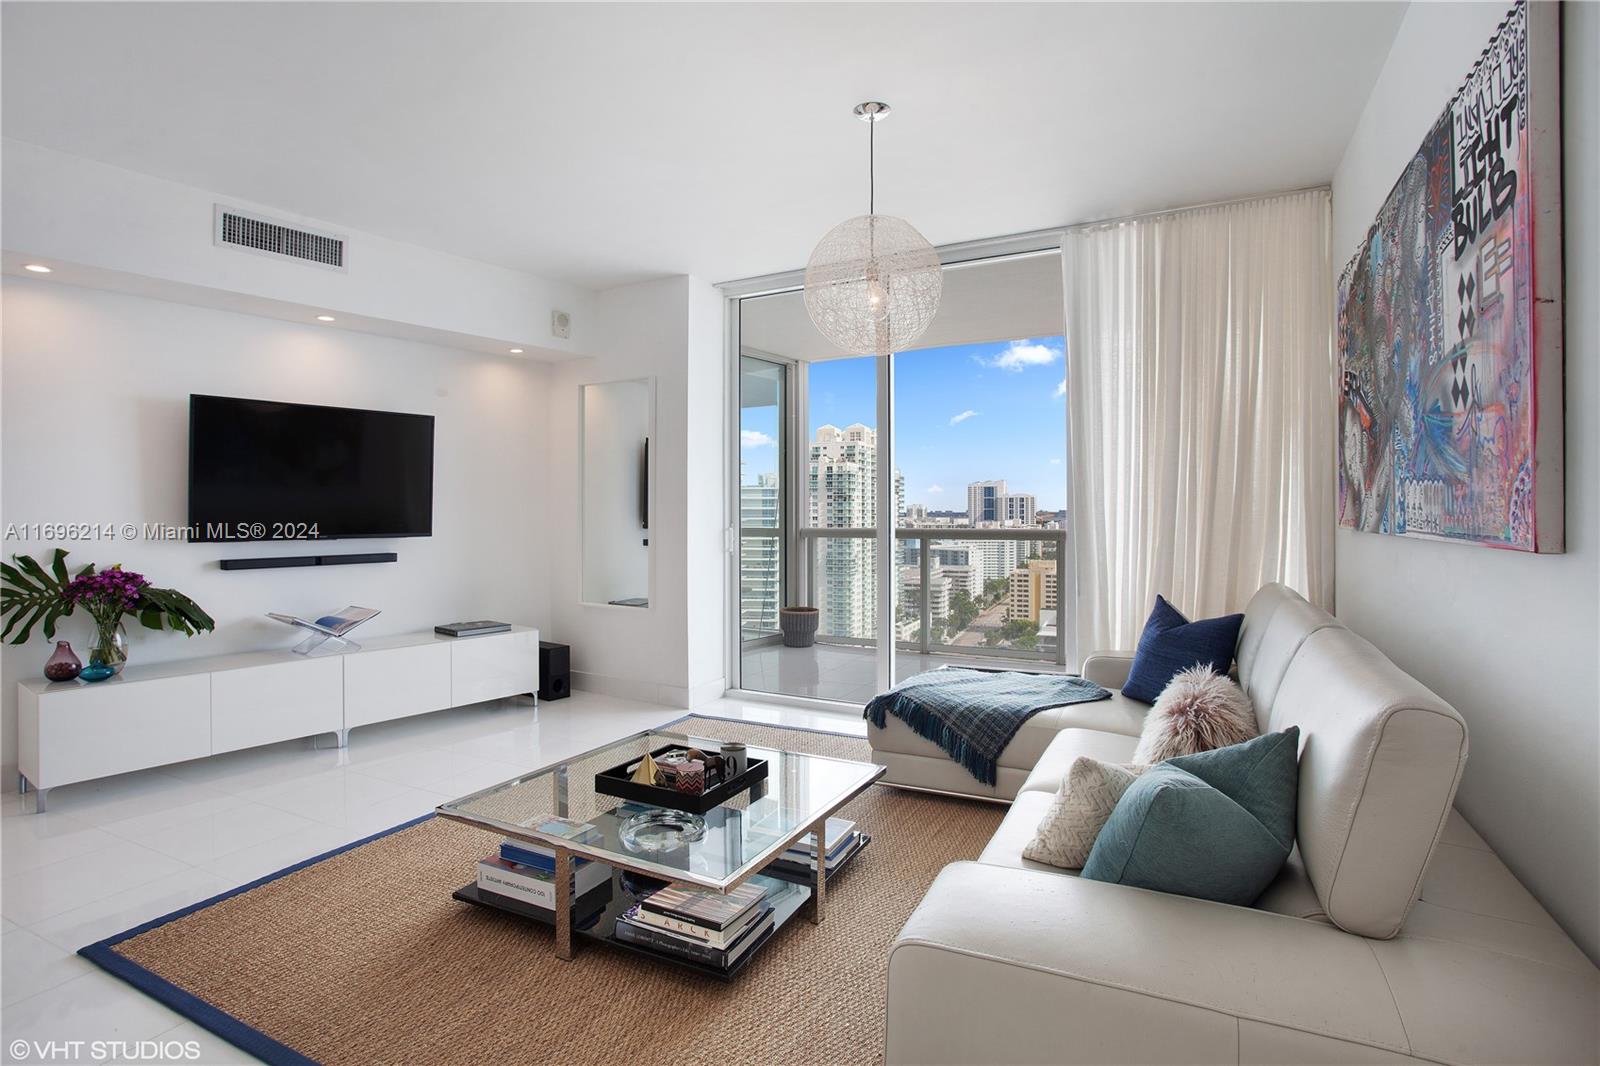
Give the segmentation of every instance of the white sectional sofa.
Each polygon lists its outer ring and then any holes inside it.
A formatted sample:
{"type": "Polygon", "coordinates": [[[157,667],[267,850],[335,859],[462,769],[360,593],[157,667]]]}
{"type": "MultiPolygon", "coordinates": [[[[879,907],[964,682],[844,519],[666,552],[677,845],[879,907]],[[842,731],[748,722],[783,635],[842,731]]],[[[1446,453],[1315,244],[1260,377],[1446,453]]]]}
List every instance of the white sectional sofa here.
{"type": "MultiPolygon", "coordinates": [[[[1451,805],[1466,757],[1466,729],[1458,713],[1358,636],[1284,587],[1268,586],[1248,606],[1237,653],[1238,673],[1266,733],[1298,724],[1302,736],[1297,848],[1277,881],[1253,907],[1240,907],[1093,881],[1021,857],[1071,760],[1081,755],[1128,762],[1147,706],[1125,697],[1038,714],[1004,752],[999,785],[985,789],[938,749],[894,721],[869,736],[889,783],[1015,802],[978,861],[955,863],[942,871],[890,950],[886,1063],[1594,1063],[1600,1060],[1600,973],[1451,805]]],[[[1083,674],[1114,690],[1124,681],[1131,657],[1101,654],[1086,661],[1083,674]]]]}

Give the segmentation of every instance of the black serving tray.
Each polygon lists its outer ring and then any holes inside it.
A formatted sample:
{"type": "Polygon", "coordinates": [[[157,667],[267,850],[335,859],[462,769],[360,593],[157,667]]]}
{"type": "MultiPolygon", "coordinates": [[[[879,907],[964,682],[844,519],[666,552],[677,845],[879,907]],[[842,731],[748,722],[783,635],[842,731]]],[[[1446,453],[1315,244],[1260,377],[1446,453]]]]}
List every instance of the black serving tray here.
{"type": "MultiPolygon", "coordinates": [[[[632,781],[627,769],[643,757],[633,757],[617,766],[595,773],[594,791],[649,805],[674,809],[698,815],[704,814],[767,778],[769,767],[768,760],[751,758],[744,772],[697,795],[680,792],[673,788],[639,784],[632,781]]],[[[689,750],[689,745],[669,744],[650,751],[651,758],[655,758],[670,752],[689,750]]]]}

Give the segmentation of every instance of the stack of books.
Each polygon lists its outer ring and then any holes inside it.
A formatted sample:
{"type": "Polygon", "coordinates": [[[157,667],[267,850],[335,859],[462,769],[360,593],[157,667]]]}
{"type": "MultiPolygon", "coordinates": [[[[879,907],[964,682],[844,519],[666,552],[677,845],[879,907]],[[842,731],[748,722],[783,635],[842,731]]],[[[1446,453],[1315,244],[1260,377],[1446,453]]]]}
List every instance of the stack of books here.
{"type": "Polygon", "coordinates": [[[645,897],[617,919],[614,934],[618,940],[664,954],[724,970],[730,969],[774,926],[774,914],[765,887],[750,881],[727,894],[669,885],[645,897]]]}
{"type": "MultiPolygon", "coordinates": [[[[825,859],[826,872],[830,875],[862,846],[863,838],[854,821],[842,818],[828,818],[825,829],[827,844],[825,859]]],[[[817,870],[817,845],[815,833],[809,833],[773,861],[767,869],[772,872],[809,877],[817,870]]]]}
{"type": "MultiPolygon", "coordinates": [[[[507,838],[500,845],[498,853],[479,861],[477,880],[479,893],[494,901],[497,897],[553,911],[556,903],[555,858],[553,850],[525,841],[507,838]]],[[[573,901],[610,880],[612,871],[608,865],[584,859],[573,859],[572,896],[573,901]]],[[[556,818],[541,824],[537,830],[578,841],[598,838],[599,834],[594,825],[556,818]]]]}

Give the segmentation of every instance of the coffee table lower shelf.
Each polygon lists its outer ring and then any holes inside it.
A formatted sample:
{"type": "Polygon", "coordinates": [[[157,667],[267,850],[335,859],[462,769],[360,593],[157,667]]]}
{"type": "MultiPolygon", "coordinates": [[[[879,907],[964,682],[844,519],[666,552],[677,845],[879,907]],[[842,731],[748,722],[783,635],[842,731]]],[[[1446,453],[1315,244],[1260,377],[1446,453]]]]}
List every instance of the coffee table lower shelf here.
{"type": "MultiPolygon", "coordinates": [[[[799,891],[786,894],[775,907],[772,928],[763,933],[733,965],[725,969],[658,951],[619,939],[614,934],[616,919],[630,907],[634,900],[623,886],[624,874],[618,871],[612,880],[586,893],[574,902],[573,938],[602,944],[726,983],[736,978],[764,948],[773,935],[796,915],[802,912],[812,893],[801,877],[785,872],[763,874],[795,886],[799,891]]],[[[555,918],[553,910],[525,904],[510,898],[481,893],[475,882],[453,891],[452,899],[554,927],[555,918]]],[[[870,842],[870,836],[862,833],[862,843],[825,878],[829,884],[849,867],[870,842]]]]}

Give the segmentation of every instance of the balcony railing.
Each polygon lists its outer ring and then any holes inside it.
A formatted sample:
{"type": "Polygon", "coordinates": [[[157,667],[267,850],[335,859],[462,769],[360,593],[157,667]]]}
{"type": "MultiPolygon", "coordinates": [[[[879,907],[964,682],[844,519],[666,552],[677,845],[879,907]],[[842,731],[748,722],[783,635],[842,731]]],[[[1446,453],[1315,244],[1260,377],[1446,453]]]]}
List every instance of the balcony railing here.
{"type": "MultiPolygon", "coordinates": [[[[917,625],[910,639],[897,639],[897,648],[920,653],[1019,659],[1065,665],[1066,644],[1061,628],[1066,621],[1059,589],[1060,562],[1066,549],[1064,529],[932,527],[896,529],[896,541],[915,551],[918,592],[910,620],[917,625]],[[933,562],[934,551],[959,549],[965,544],[1012,542],[1042,546],[1045,558],[1056,560],[1055,631],[1018,632],[1015,636],[1005,636],[1012,568],[1006,569],[1007,590],[996,599],[985,597],[982,583],[977,598],[980,611],[949,640],[935,639],[935,623],[948,630],[951,616],[937,617],[929,590],[939,565],[933,562]]],[[[825,540],[864,539],[875,545],[876,531],[869,528],[837,528],[821,527],[796,530],[807,549],[796,553],[801,566],[800,587],[806,590],[805,604],[822,607],[824,617],[817,638],[819,643],[873,646],[875,638],[827,633],[830,604],[819,601],[819,548],[825,540]]],[[[876,575],[855,571],[847,579],[855,583],[850,592],[860,594],[868,604],[877,604],[876,575]]],[[[748,526],[740,531],[743,538],[779,538],[781,530],[748,526]]],[[[902,620],[876,620],[878,632],[898,633],[902,620]]],[[[1024,566],[1028,558],[1041,558],[1019,550],[1017,563],[1024,566]]],[[[904,604],[909,598],[902,587],[896,597],[904,604]]],[[[895,581],[902,580],[897,559],[895,581]]],[[[1042,575],[1039,588],[1042,596],[1046,583],[1042,575]]],[[[876,559],[866,560],[875,572],[876,559]]]]}

